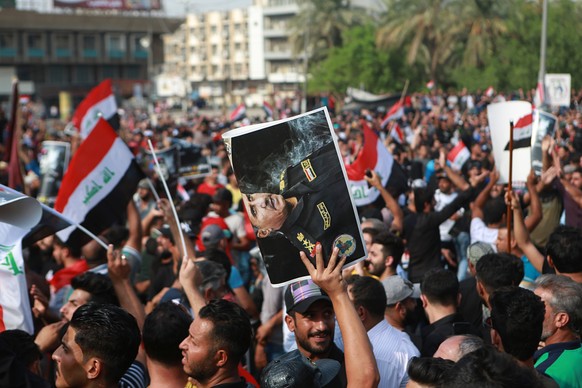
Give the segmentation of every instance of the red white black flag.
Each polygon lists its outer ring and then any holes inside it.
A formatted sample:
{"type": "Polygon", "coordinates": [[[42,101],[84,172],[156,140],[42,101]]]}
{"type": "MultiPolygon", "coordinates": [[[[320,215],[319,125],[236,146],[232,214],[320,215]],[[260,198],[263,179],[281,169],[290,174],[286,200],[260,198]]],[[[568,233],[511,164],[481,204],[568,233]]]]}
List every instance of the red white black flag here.
{"type": "MultiPolygon", "coordinates": [[[[63,179],[55,204],[55,209],[69,219],[80,224],[97,235],[110,226],[124,214],[128,202],[135,192],[137,185],[143,174],[135,161],[131,152],[125,143],[118,137],[113,129],[105,120],[99,119],[87,138],[83,141],[75,154],[63,179]]],[[[72,225],[57,234],[64,242],[83,245],[90,240],[83,232],[72,225]]]]}
{"type": "Polygon", "coordinates": [[[106,79],[90,91],[86,98],[78,106],[72,118],[72,123],[79,132],[82,139],[87,138],[97,123],[100,117],[104,118],[115,130],[119,130],[119,117],[117,113],[117,104],[112,90],[111,79],[106,79]]]}

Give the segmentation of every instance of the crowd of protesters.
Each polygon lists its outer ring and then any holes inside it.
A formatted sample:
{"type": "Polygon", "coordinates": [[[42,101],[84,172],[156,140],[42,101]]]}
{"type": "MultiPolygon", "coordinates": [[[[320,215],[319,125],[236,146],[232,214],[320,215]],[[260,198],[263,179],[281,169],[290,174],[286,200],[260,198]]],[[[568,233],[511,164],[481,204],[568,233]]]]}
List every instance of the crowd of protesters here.
{"type": "MultiPolygon", "coordinates": [[[[572,94],[572,105],[554,110],[559,122],[554,136],[543,139],[543,171],[539,177],[532,173],[518,190],[509,191],[498,180],[487,117],[487,104],[509,100],[531,99],[532,93],[495,94],[435,91],[415,93],[405,99],[405,114],[397,122],[404,135],[399,140],[390,136],[392,124],[380,126],[385,113],[369,110],[329,112],[343,162],[352,163],[363,146],[362,118],[372,125],[408,178],[408,190],[400,194],[383,187],[376,171],[365,179],[381,193],[381,203],[357,208],[368,256],[354,266],[342,270],[343,260],[335,249],[326,268],[319,245],[313,263],[302,252],[300,258],[312,277],[279,289],[271,285],[220,134],[235,127],[267,120],[253,116],[231,124],[225,117],[206,117],[195,112],[183,117],[159,108],[152,114],[130,109],[121,112],[120,135],[139,160],[151,141],[158,151],[176,144],[194,145],[210,162],[212,171],[199,178],[167,177],[173,187],[179,222],[175,219],[156,172],[143,165],[153,184],[141,180],[121,222],[98,235],[109,247],[108,251],[92,241],[80,250],[51,235],[25,248],[26,272],[35,327],[33,335],[15,329],[0,333],[0,386],[23,386],[224,387],[341,387],[345,386],[416,387],[486,386],[491,387],[582,387],[582,106],[582,90],[572,94]],[[460,171],[448,164],[446,154],[461,140],[471,153],[460,171]],[[157,202],[152,188],[163,198],[157,202]],[[187,239],[182,245],[180,229],[187,239]]],[[[79,139],[61,123],[45,121],[30,102],[19,147],[26,194],[37,196],[42,177],[38,154],[43,140],[70,141],[74,153],[79,139]]],[[[293,115],[296,104],[289,100],[277,107],[276,118],[293,115]]],[[[0,183],[7,184],[8,164],[0,163],[0,183]]]]}

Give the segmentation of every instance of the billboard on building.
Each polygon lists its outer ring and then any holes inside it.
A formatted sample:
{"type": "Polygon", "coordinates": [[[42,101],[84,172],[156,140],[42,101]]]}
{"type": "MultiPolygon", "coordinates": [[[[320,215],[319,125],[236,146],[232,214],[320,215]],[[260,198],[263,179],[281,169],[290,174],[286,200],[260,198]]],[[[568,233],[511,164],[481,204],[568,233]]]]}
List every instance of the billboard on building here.
{"type": "Polygon", "coordinates": [[[161,0],[53,0],[54,6],[56,7],[79,8],[98,9],[121,10],[161,10],[161,0]]]}

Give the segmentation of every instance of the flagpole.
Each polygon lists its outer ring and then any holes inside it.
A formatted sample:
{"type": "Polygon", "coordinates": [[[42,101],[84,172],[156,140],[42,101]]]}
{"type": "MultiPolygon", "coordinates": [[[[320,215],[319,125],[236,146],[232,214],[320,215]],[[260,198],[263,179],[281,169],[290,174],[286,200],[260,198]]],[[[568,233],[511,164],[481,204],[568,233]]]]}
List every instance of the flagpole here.
{"type": "MultiPolygon", "coordinates": [[[[43,209],[81,230],[94,240],[105,249],[107,250],[108,246],[100,238],[83,226],[75,222],[54,209],[39,201],[38,201],[43,209]]],[[[27,195],[4,185],[0,184],[0,188],[12,194],[27,195]]]]}
{"type": "MultiPolygon", "coordinates": [[[[542,17],[542,25],[540,43],[540,64],[538,76],[538,85],[542,84],[541,85],[544,91],[543,95],[545,95],[545,81],[546,63],[545,65],[546,57],[547,28],[548,1],[549,0],[543,0],[542,17]]],[[[544,105],[544,101],[541,101],[541,105],[544,105]]]]}
{"type": "MultiPolygon", "coordinates": [[[[508,193],[512,194],[512,180],[513,158],[513,149],[514,125],[513,121],[510,121],[510,127],[509,150],[509,165],[508,188],[508,193]]],[[[511,253],[511,217],[512,219],[511,199],[508,205],[507,203],[506,227],[507,225],[507,247],[508,253],[511,253]]]]}
{"type": "Polygon", "coordinates": [[[151,191],[155,198],[157,204],[158,201],[160,201],[160,198],[150,178],[146,178],[146,179],[151,191]]]}
{"type": "Polygon", "coordinates": [[[179,219],[174,205],[173,200],[166,182],[164,178],[153,146],[150,139],[148,137],[148,145],[152,154],[159,176],[162,182],[167,196],[177,225],[184,254],[187,254],[186,246],[179,219]]]}
{"type": "Polygon", "coordinates": [[[405,83],[405,85],[401,94],[400,100],[399,100],[401,104],[404,102],[404,97],[405,99],[406,94],[409,84],[409,80],[407,79],[405,83]]]}

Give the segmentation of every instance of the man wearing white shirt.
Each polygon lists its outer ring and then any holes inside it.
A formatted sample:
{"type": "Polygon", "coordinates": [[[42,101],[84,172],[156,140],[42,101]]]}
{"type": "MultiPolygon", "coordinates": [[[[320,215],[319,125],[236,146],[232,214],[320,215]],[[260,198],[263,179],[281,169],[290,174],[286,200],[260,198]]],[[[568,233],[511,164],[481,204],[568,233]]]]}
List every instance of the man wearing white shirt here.
{"type": "Polygon", "coordinates": [[[380,382],[379,387],[405,387],[408,382],[407,366],[410,359],[420,354],[418,350],[413,344],[406,333],[399,331],[391,326],[384,318],[384,312],[386,304],[386,296],[384,288],[380,282],[371,277],[353,276],[348,282],[348,294],[354,305],[367,332],[376,360],[380,375],[380,382]]]}

